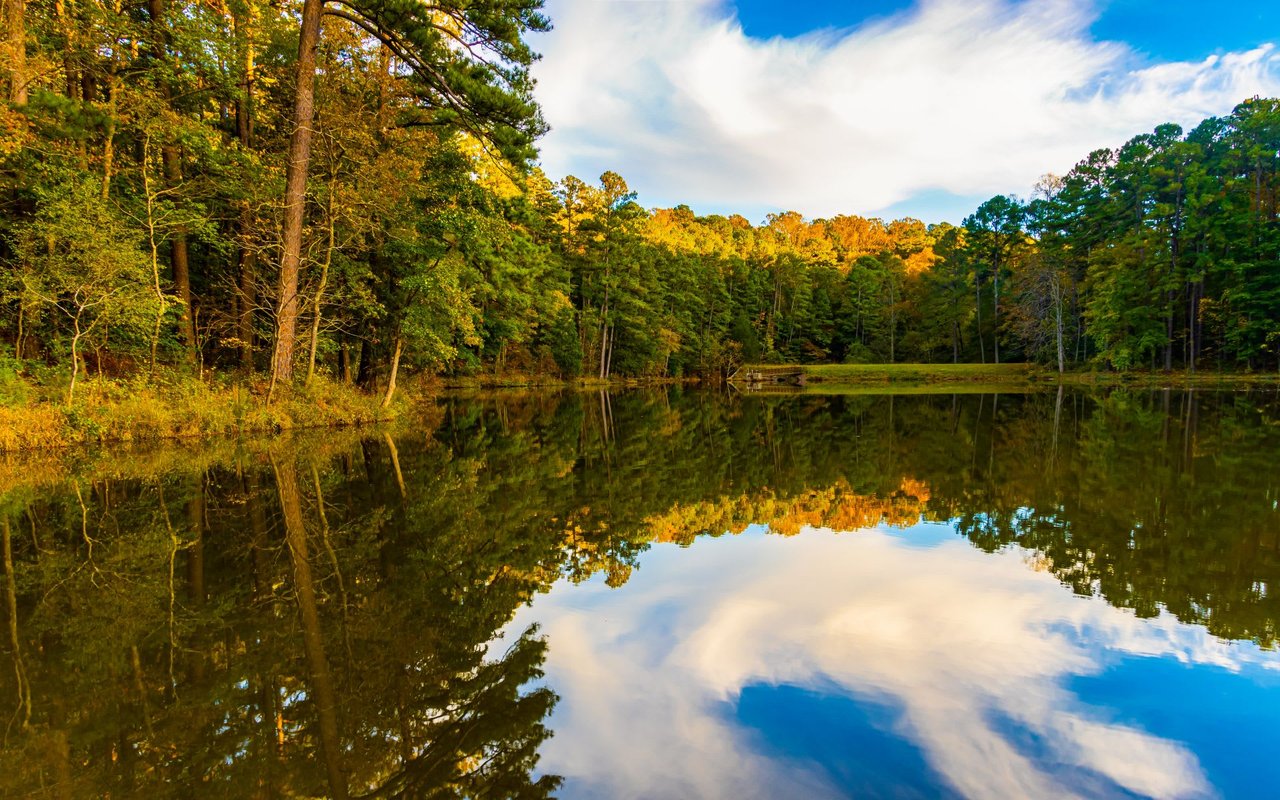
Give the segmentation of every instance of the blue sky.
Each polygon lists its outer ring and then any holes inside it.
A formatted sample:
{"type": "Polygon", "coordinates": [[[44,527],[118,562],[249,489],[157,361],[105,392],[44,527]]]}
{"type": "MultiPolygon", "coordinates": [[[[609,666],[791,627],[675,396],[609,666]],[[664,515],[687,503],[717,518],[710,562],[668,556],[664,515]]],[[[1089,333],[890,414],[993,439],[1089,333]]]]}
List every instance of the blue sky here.
{"type": "Polygon", "coordinates": [[[958,221],[984,198],[999,193],[1027,194],[1041,174],[1064,172],[1095,147],[1114,146],[1165,121],[1191,126],[1206,116],[1224,114],[1249,95],[1280,95],[1280,4],[1258,0],[1212,3],[1183,0],[868,0],[777,3],[764,0],[547,0],[556,30],[534,42],[545,55],[536,68],[538,95],[553,131],[542,141],[543,166],[554,180],[570,173],[589,181],[608,169],[621,173],[649,207],[687,203],[701,213],[738,212],[758,221],[771,211],[794,209],[812,217],[843,213],[958,221]]]}
{"type": "MultiPolygon", "coordinates": [[[[1272,0],[1253,0],[1214,2],[1203,0],[1112,0],[1096,4],[1098,18],[1089,29],[1098,39],[1123,41],[1154,59],[1174,60],[1199,59],[1215,53],[1248,49],[1280,38],[1280,17],[1272,0]]],[[[794,37],[817,30],[855,27],[869,20],[881,19],[910,9],[915,4],[906,0],[812,0],[787,4],[785,13],[779,13],[780,4],[774,0],[738,0],[732,4],[747,35],[762,38],[777,36],[794,37]]]]}

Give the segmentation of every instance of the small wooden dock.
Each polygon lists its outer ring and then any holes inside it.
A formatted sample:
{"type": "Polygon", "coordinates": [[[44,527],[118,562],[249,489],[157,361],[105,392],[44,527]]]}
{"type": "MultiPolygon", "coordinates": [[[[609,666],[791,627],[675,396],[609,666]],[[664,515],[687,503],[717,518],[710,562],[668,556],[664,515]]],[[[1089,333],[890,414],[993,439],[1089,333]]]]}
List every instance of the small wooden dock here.
{"type": "Polygon", "coordinates": [[[801,386],[806,383],[806,376],[802,367],[791,365],[765,366],[754,365],[741,369],[729,378],[729,383],[744,384],[750,387],[772,384],[783,384],[801,386]]]}

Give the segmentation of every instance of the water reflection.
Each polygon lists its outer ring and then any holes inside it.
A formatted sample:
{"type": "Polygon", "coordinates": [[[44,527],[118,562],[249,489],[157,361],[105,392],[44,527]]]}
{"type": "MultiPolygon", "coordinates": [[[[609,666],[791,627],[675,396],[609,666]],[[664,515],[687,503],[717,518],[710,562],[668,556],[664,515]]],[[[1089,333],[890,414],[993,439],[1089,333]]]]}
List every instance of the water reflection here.
{"type": "MultiPolygon", "coordinates": [[[[1084,701],[1070,686],[1077,676],[1102,674],[1134,656],[1232,672],[1280,667],[1272,652],[1228,643],[1172,619],[1144,620],[1097,599],[1076,599],[1044,571],[1029,569],[1020,550],[988,556],[927,526],[902,534],[877,530],[843,534],[810,530],[790,541],[759,535],[696,545],[688,552],[654,552],[623,590],[557,588],[517,616],[517,626],[538,619],[551,642],[547,671],[551,685],[569,687],[552,720],[557,736],[544,749],[544,766],[566,776],[566,797],[762,797],[927,796],[1014,797],[1102,796],[1200,797],[1212,793],[1206,769],[1188,745],[1145,730],[1116,709],[1084,701]]],[[[1248,743],[1221,742],[1210,756],[1247,765],[1248,743]]],[[[1250,711],[1260,720],[1274,719],[1280,699],[1250,711]]],[[[1264,756],[1268,746],[1255,742],[1253,756],[1264,756]]],[[[1143,672],[1144,663],[1128,663],[1123,670],[1143,672]]]]}
{"type": "MultiPolygon", "coordinates": [[[[512,396],[450,400],[391,435],[351,433],[296,440],[7,460],[0,467],[6,625],[0,674],[0,796],[544,796],[561,794],[663,796],[878,792],[891,785],[903,793],[1199,795],[1223,788],[1222,754],[1183,730],[1144,722],[1115,659],[1195,665],[1238,679],[1216,693],[1237,715],[1229,732],[1277,708],[1243,698],[1241,686],[1263,686],[1275,639],[1280,538],[1280,424],[1275,394],[1193,392],[971,396],[737,398],[677,391],[663,394],[512,396]],[[850,531],[883,524],[912,534],[793,535],[814,526],[850,531]]],[[[1185,693],[1157,698],[1213,731],[1213,708],[1188,709],[1185,693]]]]}

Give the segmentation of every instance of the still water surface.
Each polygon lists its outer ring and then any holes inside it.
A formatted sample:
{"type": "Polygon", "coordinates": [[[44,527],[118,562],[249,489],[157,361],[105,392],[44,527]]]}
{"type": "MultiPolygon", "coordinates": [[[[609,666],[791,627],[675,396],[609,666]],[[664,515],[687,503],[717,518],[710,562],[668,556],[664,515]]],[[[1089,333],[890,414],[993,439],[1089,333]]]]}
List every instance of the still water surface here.
{"type": "Polygon", "coordinates": [[[1280,659],[1275,650],[1280,570],[1280,401],[1273,392],[1151,392],[839,396],[730,396],[677,390],[669,393],[526,395],[450,399],[394,431],[10,460],[0,465],[6,631],[0,650],[0,797],[564,797],[568,798],[937,797],[1253,797],[1273,795],[1280,712],[1280,659]]]}

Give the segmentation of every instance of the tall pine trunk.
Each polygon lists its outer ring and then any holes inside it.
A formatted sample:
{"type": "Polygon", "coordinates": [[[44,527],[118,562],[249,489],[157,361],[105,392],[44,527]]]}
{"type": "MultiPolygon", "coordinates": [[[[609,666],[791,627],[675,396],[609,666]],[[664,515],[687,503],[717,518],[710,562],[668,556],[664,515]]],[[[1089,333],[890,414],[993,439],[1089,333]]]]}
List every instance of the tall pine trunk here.
{"type": "Polygon", "coordinates": [[[301,257],[307,174],[309,164],[314,106],[314,91],[317,47],[320,34],[323,0],[305,0],[303,7],[296,70],[296,91],[293,118],[294,127],[289,146],[284,197],[284,216],[282,232],[282,251],[277,296],[276,333],[272,369],[272,386],[291,383],[299,312],[298,288],[301,257]]]}
{"type": "Polygon", "coordinates": [[[256,253],[252,250],[248,240],[253,222],[253,213],[247,201],[241,208],[239,225],[241,241],[238,262],[238,302],[237,337],[239,341],[241,367],[250,373],[253,369],[254,326],[253,322],[256,293],[255,283],[256,253]]]}
{"type": "Polygon", "coordinates": [[[977,272],[975,270],[975,299],[976,335],[979,345],[981,363],[985,364],[985,347],[982,328],[981,301],[980,283],[977,276],[977,272]]]}
{"type": "MultiPolygon", "coordinates": [[[[253,320],[256,299],[255,279],[256,255],[251,243],[254,216],[251,204],[248,200],[243,200],[239,210],[238,231],[239,240],[238,269],[238,301],[237,337],[239,341],[241,367],[249,373],[253,368],[254,329],[253,320]]],[[[236,32],[242,49],[241,56],[244,74],[241,88],[242,94],[236,104],[237,137],[242,148],[247,151],[253,146],[253,110],[255,65],[253,3],[247,3],[243,17],[235,19],[236,32]]]]}
{"type": "MultiPolygon", "coordinates": [[[[182,303],[182,312],[179,324],[179,332],[188,360],[194,361],[195,353],[194,317],[192,313],[188,246],[186,232],[182,226],[174,231],[170,241],[170,261],[174,292],[182,303]]],[[[161,61],[168,61],[167,45],[169,36],[165,26],[166,0],[147,0],[152,39],[150,43],[154,56],[161,61]]],[[[161,144],[162,171],[167,188],[172,190],[181,184],[181,155],[177,142],[170,140],[161,144]]],[[[161,93],[167,105],[172,103],[172,91],[168,83],[162,83],[161,93]]]]}
{"type": "Polygon", "coordinates": [[[1051,282],[1050,286],[1055,317],[1054,321],[1055,339],[1058,371],[1061,375],[1065,370],[1065,354],[1064,333],[1063,304],[1062,289],[1058,275],[1054,274],[1050,277],[1051,282]]]}
{"type": "Polygon", "coordinates": [[[993,351],[994,364],[1000,364],[999,343],[999,303],[1000,295],[999,282],[1000,264],[998,256],[994,261],[993,274],[993,351]]]}
{"type": "MultiPolygon", "coordinates": [[[[170,242],[172,277],[174,290],[182,304],[182,312],[180,320],[180,334],[187,358],[191,361],[195,361],[195,342],[194,317],[192,311],[192,296],[190,280],[189,255],[187,235],[184,228],[180,227],[174,231],[170,242]]],[[[170,189],[179,186],[182,180],[179,148],[173,144],[166,144],[161,147],[161,155],[166,184],[170,189]]]]}

